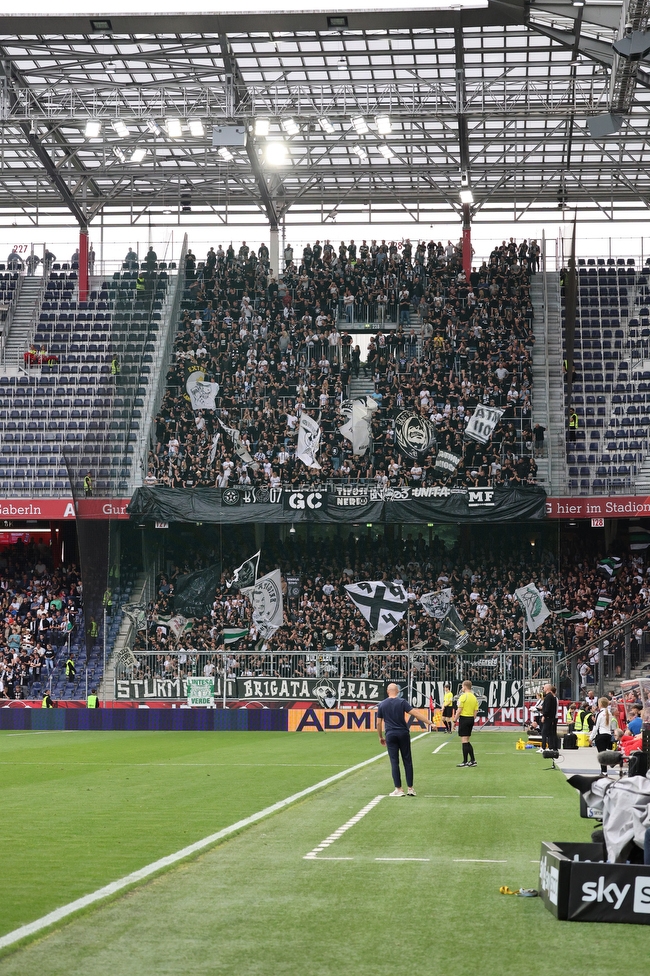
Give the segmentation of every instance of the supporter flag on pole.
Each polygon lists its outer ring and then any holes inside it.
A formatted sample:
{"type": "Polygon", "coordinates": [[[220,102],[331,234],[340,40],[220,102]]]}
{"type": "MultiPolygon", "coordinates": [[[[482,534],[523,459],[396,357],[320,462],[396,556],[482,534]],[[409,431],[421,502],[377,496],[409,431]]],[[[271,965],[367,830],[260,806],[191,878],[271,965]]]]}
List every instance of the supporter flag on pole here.
{"type": "Polygon", "coordinates": [[[235,643],[249,634],[249,628],[239,628],[233,627],[231,628],[224,628],[222,634],[225,645],[235,643]]]}
{"type": "Polygon", "coordinates": [[[523,610],[526,616],[526,623],[527,627],[530,632],[535,632],[544,621],[551,615],[545,603],[540,592],[534,584],[530,583],[528,585],[515,590],[515,595],[523,610]]]}
{"type": "Polygon", "coordinates": [[[246,464],[256,467],[250,454],[247,450],[241,439],[241,433],[235,428],[228,427],[220,418],[219,422],[223,430],[229,437],[233,445],[233,449],[238,458],[246,464]]]}
{"type": "Polygon", "coordinates": [[[437,454],[435,460],[434,471],[444,476],[449,476],[455,473],[462,459],[461,457],[448,451],[440,450],[437,454]]]}
{"type": "Polygon", "coordinates": [[[603,612],[608,609],[608,608],[612,602],[612,598],[610,598],[605,590],[604,590],[599,593],[595,608],[596,612],[603,612]]]}
{"type": "Polygon", "coordinates": [[[199,617],[205,615],[211,610],[215,597],[215,592],[221,578],[221,564],[214,564],[201,571],[179,577],[174,588],[174,610],[176,614],[180,614],[190,617],[199,617]]]}
{"type": "Polygon", "coordinates": [[[168,624],[169,629],[176,640],[178,642],[183,635],[187,633],[193,628],[194,620],[187,618],[181,614],[176,614],[169,619],[168,624]]]}
{"type": "Polygon", "coordinates": [[[650,530],[635,522],[630,522],[628,532],[630,546],[630,550],[635,551],[643,551],[650,547],[650,530]]]}
{"type": "Polygon", "coordinates": [[[366,397],[346,400],[341,404],[340,411],[346,422],[338,431],[351,442],[353,447],[353,455],[358,456],[364,455],[368,449],[370,444],[371,421],[374,413],[379,408],[377,403],[370,395],[366,397]]]}
{"type": "Polygon", "coordinates": [[[190,398],[192,410],[196,411],[204,409],[209,410],[215,410],[216,405],[215,400],[219,392],[219,384],[215,382],[197,381],[191,384],[191,386],[188,380],[187,388],[190,398]]]}
{"type": "Polygon", "coordinates": [[[501,409],[490,406],[480,404],[475,407],[473,412],[467,423],[465,430],[465,435],[481,444],[487,444],[496,426],[504,411],[501,409]]]}
{"type": "Polygon", "coordinates": [[[585,612],[581,611],[576,612],[568,608],[564,608],[555,612],[555,616],[568,622],[583,620],[586,616],[585,612]]]}
{"type": "Polygon", "coordinates": [[[297,444],[296,455],[308,468],[320,469],[321,467],[316,458],[320,447],[321,435],[321,429],[318,423],[305,412],[303,412],[300,421],[297,444]]]}
{"type": "Polygon", "coordinates": [[[256,554],[243,562],[238,568],[234,570],[232,578],[226,582],[226,588],[242,589],[251,586],[256,582],[261,552],[260,549],[256,554]]]}
{"type": "Polygon", "coordinates": [[[450,605],[444,619],[438,636],[441,643],[447,647],[451,652],[459,649],[469,642],[469,635],[464,623],[453,605],[450,605]]]}
{"type": "Polygon", "coordinates": [[[147,625],[147,608],[145,603],[129,603],[122,605],[121,608],[124,614],[132,623],[136,631],[145,630],[147,625]]]}
{"type": "Polygon", "coordinates": [[[447,614],[451,604],[452,598],[452,589],[449,587],[436,592],[427,593],[422,595],[419,601],[425,612],[430,616],[442,620],[447,614]]]}
{"type": "Polygon", "coordinates": [[[407,610],[407,597],[403,586],[399,584],[390,584],[383,581],[363,581],[355,584],[346,585],[345,588],[349,597],[369,624],[371,631],[384,637],[396,627],[404,616],[407,610]]]}
{"type": "Polygon", "coordinates": [[[270,637],[283,623],[283,603],[281,571],[276,569],[257,580],[253,586],[241,589],[242,593],[250,600],[253,608],[252,618],[260,636],[264,638],[270,637]]]}
{"type": "Polygon", "coordinates": [[[601,574],[610,579],[618,574],[622,566],[622,560],[618,557],[612,556],[608,556],[598,562],[598,570],[601,574]]]}
{"type": "Polygon", "coordinates": [[[209,457],[209,461],[210,465],[214,464],[214,460],[215,461],[220,434],[218,432],[213,435],[209,457]]]}

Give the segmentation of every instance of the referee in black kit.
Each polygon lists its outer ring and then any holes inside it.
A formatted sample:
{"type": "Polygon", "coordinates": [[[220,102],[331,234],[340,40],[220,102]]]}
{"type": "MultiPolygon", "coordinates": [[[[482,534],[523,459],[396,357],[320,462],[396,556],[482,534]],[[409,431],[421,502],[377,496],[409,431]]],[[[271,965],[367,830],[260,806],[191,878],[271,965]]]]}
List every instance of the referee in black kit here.
{"type": "Polygon", "coordinates": [[[413,768],[410,735],[407,724],[408,713],[414,712],[417,719],[430,729],[434,727],[432,722],[427,718],[423,718],[407,701],[399,696],[399,687],[392,682],[387,688],[387,698],[379,704],[377,711],[377,729],[381,745],[386,745],[391,764],[391,770],[395,788],[389,796],[416,796],[413,786],[413,768]],[[401,752],[407,787],[407,795],[402,788],[399,758],[401,752]]]}

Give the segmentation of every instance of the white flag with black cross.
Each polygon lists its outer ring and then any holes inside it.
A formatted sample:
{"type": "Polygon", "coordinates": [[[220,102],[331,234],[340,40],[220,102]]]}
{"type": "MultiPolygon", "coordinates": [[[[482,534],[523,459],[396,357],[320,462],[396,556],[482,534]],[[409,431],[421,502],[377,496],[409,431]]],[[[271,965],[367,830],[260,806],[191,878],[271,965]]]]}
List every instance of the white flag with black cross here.
{"type": "Polygon", "coordinates": [[[406,593],[403,586],[399,584],[392,584],[381,581],[364,581],[344,586],[349,597],[369,624],[371,631],[386,637],[400,622],[407,611],[408,603],[406,593]]]}

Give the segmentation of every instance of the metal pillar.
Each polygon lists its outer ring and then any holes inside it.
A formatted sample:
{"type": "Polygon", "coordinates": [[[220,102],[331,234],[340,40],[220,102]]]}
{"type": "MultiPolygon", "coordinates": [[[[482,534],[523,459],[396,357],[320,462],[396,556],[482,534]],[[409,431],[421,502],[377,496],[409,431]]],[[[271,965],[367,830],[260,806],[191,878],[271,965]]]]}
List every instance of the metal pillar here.
{"type": "Polygon", "coordinates": [[[467,280],[469,283],[471,271],[472,252],[471,237],[471,227],[470,204],[463,204],[462,210],[463,214],[462,251],[463,269],[467,280]]]}
{"type": "Polygon", "coordinates": [[[270,231],[270,246],[269,250],[270,268],[270,273],[277,278],[280,272],[279,234],[279,228],[271,226],[270,231]]]}
{"type": "Polygon", "coordinates": [[[80,230],[79,243],[79,268],[78,272],[79,294],[79,301],[88,301],[89,285],[88,252],[89,248],[88,228],[83,226],[80,230]]]}
{"type": "Polygon", "coordinates": [[[598,698],[602,697],[604,694],[604,641],[600,640],[598,646],[598,698]]]}
{"type": "Polygon", "coordinates": [[[625,680],[630,679],[631,675],[631,626],[629,622],[625,625],[624,632],[624,663],[623,676],[625,680]]]}

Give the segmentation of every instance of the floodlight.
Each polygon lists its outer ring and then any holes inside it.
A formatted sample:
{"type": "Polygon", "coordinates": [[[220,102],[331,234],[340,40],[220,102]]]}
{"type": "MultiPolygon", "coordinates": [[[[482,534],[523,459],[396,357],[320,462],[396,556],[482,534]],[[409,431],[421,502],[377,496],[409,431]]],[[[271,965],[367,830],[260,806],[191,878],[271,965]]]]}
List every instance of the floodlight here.
{"type": "Polygon", "coordinates": [[[287,148],[285,143],[281,141],[267,142],[266,149],[266,161],[269,166],[280,166],[287,163],[287,148]]]}
{"type": "Polygon", "coordinates": [[[282,121],[281,125],[283,130],[290,136],[296,135],[300,131],[299,127],[293,118],[289,118],[282,121]]]}
{"type": "Polygon", "coordinates": [[[268,135],[270,127],[270,122],[268,118],[255,118],[255,127],[254,131],[256,136],[263,137],[269,136],[268,135]]]}
{"type": "Polygon", "coordinates": [[[122,164],[126,162],[126,156],[124,152],[121,147],[114,147],[114,154],[122,164]]]}
{"type": "Polygon", "coordinates": [[[380,153],[386,160],[393,159],[395,155],[390,147],[384,144],[383,144],[378,147],[380,153]]]}
{"type": "Polygon", "coordinates": [[[86,123],[84,134],[86,138],[95,138],[99,137],[101,130],[101,121],[93,119],[89,119],[86,123]]]}
{"type": "Polygon", "coordinates": [[[130,159],[130,163],[141,163],[147,155],[147,151],[146,148],[141,147],[134,149],[130,159]]]}
{"type": "Polygon", "coordinates": [[[386,115],[376,116],[375,121],[377,128],[378,132],[383,135],[386,135],[392,132],[392,127],[390,117],[386,115]]]}
{"type": "Polygon", "coordinates": [[[359,145],[355,145],[353,148],[353,152],[358,156],[360,160],[364,161],[368,159],[368,153],[359,145]]]}
{"type": "Polygon", "coordinates": [[[180,118],[176,117],[171,117],[166,120],[167,137],[176,139],[182,137],[182,124],[180,118]]]}
{"type": "Polygon", "coordinates": [[[159,125],[152,119],[149,119],[146,124],[148,131],[157,136],[161,135],[162,131],[159,125]]]}
{"type": "Polygon", "coordinates": [[[121,119],[117,119],[111,124],[116,134],[122,138],[128,137],[130,133],[129,129],[125,122],[121,119]]]}
{"type": "Polygon", "coordinates": [[[352,118],[352,124],[357,134],[362,135],[369,133],[369,128],[365,120],[362,116],[352,118]]]}
{"type": "Polygon", "coordinates": [[[471,189],[464,189],[460,191],[460,200],[463,205],[469,205],[473,204],[474,200],[473,194],[471,189]]]}
{"type": "Polygon", "coordinates": [[[346,70],[347,68],[347,63],[346,59],[342,56],[338,59],[337,64],[337,70],[342,71],[346,70]]]}
{"type": "Polygon", "coordinates": [[[203,124],[201,119],[197,118],[193,118],[188,121],[189,130],[192,136],[199,138],[204,136],[205,132],[203,124]]]}
{"type": "Polygon", "coordinates": [[[318,123],[322,130],[328,134],[332,134],[335,132],[335,128],[333,124],[326,117],[318,118],[318,123]]]}
{"type": "Polygon", "coordinates": [[[227,147],[220,147],[217,151],[217,153],[224,162],[230,162],[234,157],[233,155],[227,147]]]}

